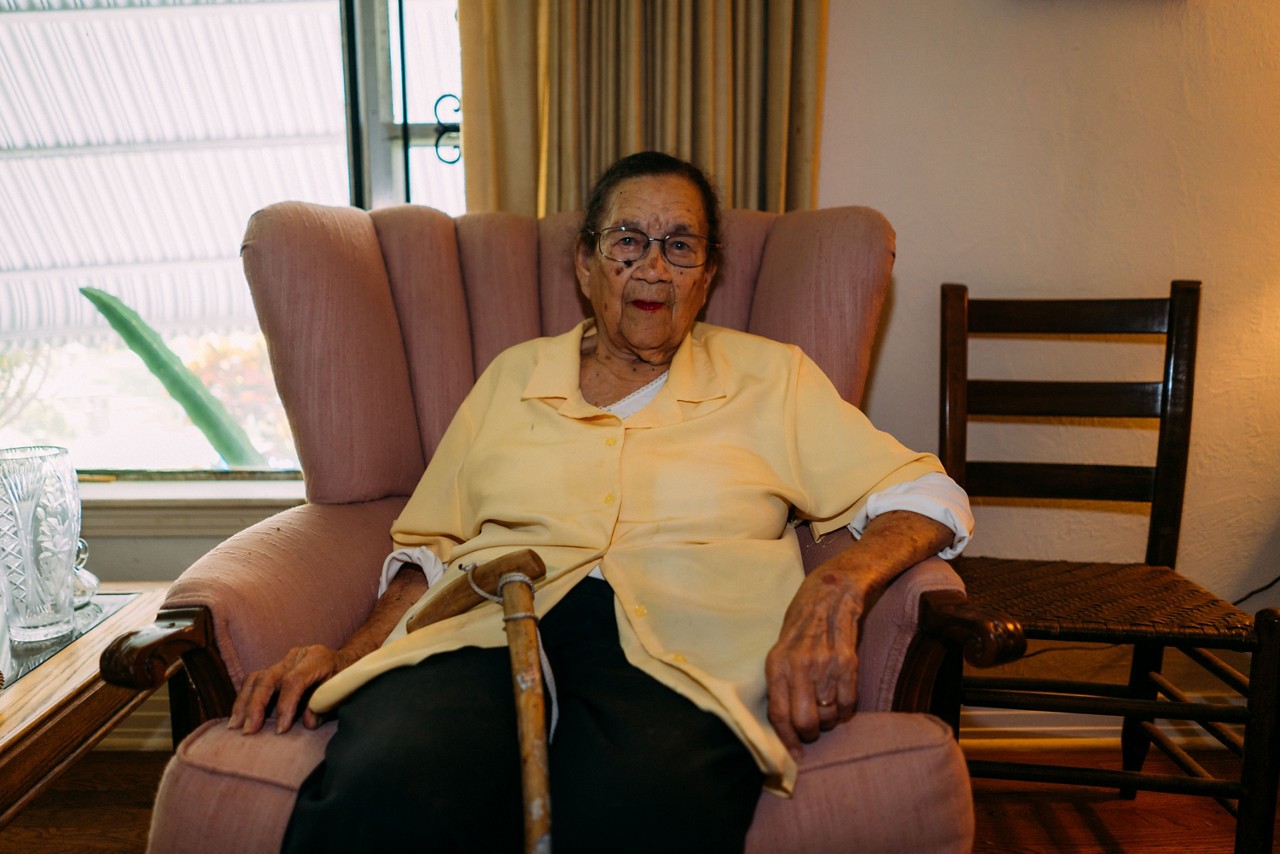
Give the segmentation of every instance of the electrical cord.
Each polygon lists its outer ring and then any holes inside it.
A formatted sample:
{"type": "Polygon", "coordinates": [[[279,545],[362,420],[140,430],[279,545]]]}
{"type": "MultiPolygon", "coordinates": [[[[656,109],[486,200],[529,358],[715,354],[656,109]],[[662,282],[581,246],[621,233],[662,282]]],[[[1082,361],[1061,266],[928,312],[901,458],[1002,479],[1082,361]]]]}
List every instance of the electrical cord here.
{"type": "Polygon", "coordinates": [[[1121,645],[1117,643],[1108,644],[1095,646],[1071,645],[1048,647],[1026,653],[1018,660],[1023,661],[1048,653],[1054,653],[1070,651],[1099,651],[1117,648],[1121,645]]]}
{"type": "Polygon", "coordinates": [[[1238,606],[1249,599],[1273,587],[1280,582],[1280,575],[1268,582],[1268,583],[1249,592],[1240,598],[1233,601],[1231,604],[1238,606]]]}

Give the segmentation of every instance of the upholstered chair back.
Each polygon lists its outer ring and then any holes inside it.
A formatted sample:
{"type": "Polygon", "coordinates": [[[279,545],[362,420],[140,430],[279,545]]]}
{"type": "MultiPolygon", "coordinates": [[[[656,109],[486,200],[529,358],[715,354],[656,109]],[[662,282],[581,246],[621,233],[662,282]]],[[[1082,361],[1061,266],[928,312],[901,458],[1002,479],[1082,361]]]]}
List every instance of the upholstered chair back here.
{"type": "MultiPolygon", "coordinates": [[[[531,338],[564,332],[590,313],[574,275],[573,252],[581,214],[565,213],[540,219],[500,213],[470,214],[455,218],[424,206],[404,205],[372,211],[290,202],[269,206],[252,217],[242,247],[244,266],[268,345],[275,379],[295,437],[310,503],[339,504],[410,495],[455,410],[481,370],[504,348],[531,338]]],[[[707,321],[799,345],[821,366],[848,401],[860,403],[876,329],[893,264],[894,232],[884,216],[866,207],[846,207],[782,214],[729,209],[723,217],[724,256],[704,314],[707,321]]]]}

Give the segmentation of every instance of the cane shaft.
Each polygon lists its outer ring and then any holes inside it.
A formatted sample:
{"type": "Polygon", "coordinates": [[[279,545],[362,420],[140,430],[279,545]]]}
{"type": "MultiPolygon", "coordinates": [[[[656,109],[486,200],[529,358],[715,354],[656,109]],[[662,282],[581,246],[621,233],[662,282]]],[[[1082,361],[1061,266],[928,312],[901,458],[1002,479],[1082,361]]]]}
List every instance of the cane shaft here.
{"type": "Polygon", "coordinates": [[[537,623],[533,615],[533,597],[531,587],[521,582],[509,582],[502,587],[502,596],[517,712],[524,805],[524,823],[527,854],[550,850],[550,804],[545,711],[541,662],[538,647],[537,623]]]}

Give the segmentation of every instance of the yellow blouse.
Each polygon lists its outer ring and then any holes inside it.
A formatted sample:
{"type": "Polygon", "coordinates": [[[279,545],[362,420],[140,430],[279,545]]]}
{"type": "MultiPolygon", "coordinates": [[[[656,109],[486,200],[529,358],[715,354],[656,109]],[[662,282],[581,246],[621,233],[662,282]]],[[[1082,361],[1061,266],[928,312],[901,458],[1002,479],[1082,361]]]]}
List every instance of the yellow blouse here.
{"type": "MultiPolygon", "coordinates": [[[[565,335],[530,341],[507,350],[485,371],[458,411],[412,498],[391,530],[396,547],[426,546],[452,567],[489,560],[513,550],[532,547],[548,565],[536,595],[536,611],[545,613],[598,564],[616,594],[615,606],[622,645],[631,663],[725,721],[752,750],[772,790],[787,795],[794,785],[796,766],[767,720],[764,663],[802,576],[802,558],[789,519],[793,509],[819,536],[848,524],[872,492],[942,469],[935,456],[910,451],[845,402],[818,367],[796,347],[706,324],[697,324],[674,356],[666,383],[648,405],[624,421],[586,402],[578,388],[581,340],[594,326],[590,319],[565,335]]],[[[465,646],[496,647],[506,644],[499,606],[491,603],[406,636],[404,623],[445,584],[437,584],[410,610],[382,647],[322,685],[310,701],[316,712],[328,711],[363,683],[388,669],[417,663],[428,655],[465,646]]]]}

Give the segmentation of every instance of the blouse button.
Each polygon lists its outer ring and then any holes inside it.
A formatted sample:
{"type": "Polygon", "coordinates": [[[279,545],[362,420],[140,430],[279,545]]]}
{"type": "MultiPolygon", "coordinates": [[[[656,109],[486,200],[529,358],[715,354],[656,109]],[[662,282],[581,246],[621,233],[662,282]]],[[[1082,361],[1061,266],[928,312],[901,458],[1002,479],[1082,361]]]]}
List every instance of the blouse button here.
{"type": "Polygon", "coordinates": [[[614,436],[609,436],[605,441],[606,446],[613,447],[617,445],[618,439],[614,436]]]}
{"type": "Polygon", "coordinates": [[[679,664],[686,663],[687,659],[685,655],[681,653],[676,653],[672,655],[672,662],[679,664]]]}
{"type": "Polygon", "coordinates": [[[641,604],[639,604],[633,607],[633,613],[636,617],[641,618],[645,617],[647,614],[647,607],[641,604]]]}
{"type": "Polygon", "coordinates": [[[612,505],[616,500],[616,496],[612,493],[608,493],[603,499],[603,503],[606,505],[612,505]]]}

